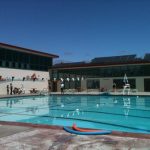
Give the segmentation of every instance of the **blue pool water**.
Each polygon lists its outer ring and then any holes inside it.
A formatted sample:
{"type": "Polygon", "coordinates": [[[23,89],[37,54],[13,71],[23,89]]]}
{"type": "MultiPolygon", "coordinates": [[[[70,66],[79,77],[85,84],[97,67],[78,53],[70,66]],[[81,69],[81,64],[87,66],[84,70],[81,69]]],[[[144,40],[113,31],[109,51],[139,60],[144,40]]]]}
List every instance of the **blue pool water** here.
{"type": "Polygon", "coordinates": [[[69,96],[65,95],[61,96],[55,95],[45,96],[26,97],[8,98],[0,99],[0,121],[23,122],[27,123],[42,124],[54,125],[65,126],[72,126],[73,123],[76,123],[78,127],[92,128],[101,129],[123,131],[128,132],[145,133],[150,134],[150,97],[137,97],[131,96],[133,97],[125,96],[91,96],[87,95],[83,96],[73,96],[69,95],[69,96]]]}

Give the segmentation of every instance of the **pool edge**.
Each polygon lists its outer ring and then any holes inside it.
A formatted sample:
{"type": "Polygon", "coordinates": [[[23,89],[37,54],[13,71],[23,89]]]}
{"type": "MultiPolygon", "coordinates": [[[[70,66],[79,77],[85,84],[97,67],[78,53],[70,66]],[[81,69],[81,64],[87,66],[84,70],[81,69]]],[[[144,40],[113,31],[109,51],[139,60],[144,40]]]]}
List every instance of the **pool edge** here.
{"type": "MultiPolygon", "coordinates": [[[[28,127],[37,128],[49,129],[58,130],[63,130],[63,126],[49,125],[34,124],[30,123],[13,122],[6,121],[0,121],[0,125],[5,125],[20,126],[28,127]]],[[[112,133],[108,135],[116,136],[125,137],[139,138],[146,139],[150,139],[150,134],[138,133],[123,132],[119,131],[112,131],[112,133]]]]}

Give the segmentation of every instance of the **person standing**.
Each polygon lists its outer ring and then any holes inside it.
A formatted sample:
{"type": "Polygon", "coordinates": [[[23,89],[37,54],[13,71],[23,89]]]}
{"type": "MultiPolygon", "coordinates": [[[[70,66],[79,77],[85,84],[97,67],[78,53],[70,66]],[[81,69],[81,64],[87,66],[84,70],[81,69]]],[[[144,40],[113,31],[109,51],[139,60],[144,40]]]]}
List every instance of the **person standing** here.
{"type": "Polygon", "coordinates": [[[7,95],[9,95],[9,85],[7,85],[7,95]]]}
{"type": "Polygon", "coordinates": [[[10,95],[12,95],[13,89],[12,83],[10,83],[10,95]]]}
{"type": "Polygon", "coordinates": [[[116,92],[116,83],[113,83],[113,92],[116,92]]]}
{"type": "Polygon", "coordinates": [[[62,81],[61,86],[61,94],[64,94],[64,83],[62,81]]]}

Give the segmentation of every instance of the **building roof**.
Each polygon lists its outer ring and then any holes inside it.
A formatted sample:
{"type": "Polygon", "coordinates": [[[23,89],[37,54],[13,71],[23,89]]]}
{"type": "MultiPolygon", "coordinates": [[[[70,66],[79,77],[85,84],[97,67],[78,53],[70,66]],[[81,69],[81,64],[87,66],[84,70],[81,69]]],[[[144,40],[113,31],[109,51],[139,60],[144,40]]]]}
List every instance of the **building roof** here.
{"type": "Polygon", "coordinates": [[[56,55],[47,53],[38,51],[39,50],[34,50],[26,48],[21,47],[8,44],[4,43],[0,43],[0,48],[2,48],[11,50],[21,52],[32,54],[33,54],[46,57],[53,58],[57,58],[60,56],[56,55]]]}
{"type": "Polygon", "coordinates": [[[52,69],[56,69],[60,70],[71,69],[88,68],[106,67],[115,66],[131,65],[150,64],[150,59],[145,60],[147,59],[138,58],[134,57],[137,55],[130,55],[132,56],[126,55],[122,56],[118,56],[106,57],[105,59],[103,56],[101,60],[101,57],[94,59],[89,63],[81,62],[82,63],[77,62],[76,64],[76,62],[72,63],[61,63],[53,65],[52,69]],[[115,58],[117,59],[114,59],[115,58]],[[105,61],[102,61],[103,60],[105,61]]]}
{"type": "Polygon", "coordinates": [[[136,59],[136,55],[134,53],[133,55],[129,55],[115,56],[103,57],[99,57],[92,59],[92,61],[90,62],[94,63],[109,62],[121,62],[134,61],[136,59]]]}

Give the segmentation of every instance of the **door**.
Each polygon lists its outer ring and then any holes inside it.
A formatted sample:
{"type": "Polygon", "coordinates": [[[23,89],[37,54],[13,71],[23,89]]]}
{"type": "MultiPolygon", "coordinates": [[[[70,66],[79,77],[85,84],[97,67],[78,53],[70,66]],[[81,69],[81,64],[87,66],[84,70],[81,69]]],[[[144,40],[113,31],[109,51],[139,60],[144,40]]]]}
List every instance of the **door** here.
{"type": "Polygon", "coordinates": [[[57,92],[57,81],[53,81],[52,84],[52,92],[57,92]]]}
{"type": "Polygon", "coordinates": [[[150,78],[146,78],[148,79],[144,79],[144,91],[146,92],[150,92],[150,78]]]}

